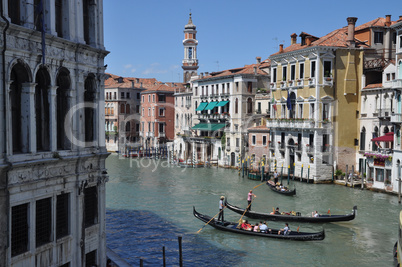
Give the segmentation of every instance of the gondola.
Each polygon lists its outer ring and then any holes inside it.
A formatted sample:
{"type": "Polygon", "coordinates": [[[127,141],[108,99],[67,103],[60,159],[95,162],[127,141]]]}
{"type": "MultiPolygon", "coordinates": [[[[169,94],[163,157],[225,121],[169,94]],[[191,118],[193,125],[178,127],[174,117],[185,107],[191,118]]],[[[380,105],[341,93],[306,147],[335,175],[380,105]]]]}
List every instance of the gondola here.
{"type": "Polygon", "coordinates": [[[296,194],[296,188],[292,189],[294,190],[287,189],[289,190],[283,191],[281,190],[276,188],[276,186],[268,182],[267,183],[267,184],[271,190],[283,195],[290,196],[292,196],[296,194]]]}
{"type": "Polygon", "coordinates": [[[238,224],[233,222],[226,222],[228,221],[221,222],[211,218],[211,217],[197,212],[193,206],[193,213],[195,217],[202,221],[219,230],[248,235],[253,236],[259,236],[261,237],[272,238],[290,240],[306,241],[317,240],[323,240],[325,237],[325,233],[324,229],[320,232],[311,233],[307,232],[290,231],[285,235],[282,234],[280,235],[277,234],[279,230],[277,229],[271,229],[272,233],[267,233],[248,231],[237,228],[238,224]]]}
{"type": "Polygon", "coordinates": [[[300,216],[300,213],[296,213],[296,215],[284,214],[285,215],[279,214],[261,213],[253,211],[245,211],[245,209],[240,208],[230,204],[225,200],[225,205],[229,209],[237,213],[248,217],[254,219],[268,220],[275,221],[297,222],[316,223],[338,222],[343,221],[349,221],[354,219],[356,214],[357,206],[353,206],[353,212],[349,214],[343,215],[333,215],[327,214],[319,215],[319,217],[300,216]]]}

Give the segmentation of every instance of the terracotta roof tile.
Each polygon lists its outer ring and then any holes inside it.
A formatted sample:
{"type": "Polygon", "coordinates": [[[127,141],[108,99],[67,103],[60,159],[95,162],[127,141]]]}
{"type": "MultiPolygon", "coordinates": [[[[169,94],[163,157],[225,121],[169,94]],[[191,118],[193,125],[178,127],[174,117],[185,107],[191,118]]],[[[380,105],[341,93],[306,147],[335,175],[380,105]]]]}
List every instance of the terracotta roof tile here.
{"type": "Polygon", "coordinates": [[[244,67],[237,68],[225,70],[217,72],[213,72],[208,75],[207,75],[200,79],[197,80],[201,80],[206,79],[217,77],[222,77],[234,75],[239,74],[254,74],[255,70],[254,71],[254,67],[257,67],[257,74],[262,75],[266,75],[268,74],[260,69],[260,68],[270,66],[270,61],[265,61],[258,64],[245,65],[244,67]]]}

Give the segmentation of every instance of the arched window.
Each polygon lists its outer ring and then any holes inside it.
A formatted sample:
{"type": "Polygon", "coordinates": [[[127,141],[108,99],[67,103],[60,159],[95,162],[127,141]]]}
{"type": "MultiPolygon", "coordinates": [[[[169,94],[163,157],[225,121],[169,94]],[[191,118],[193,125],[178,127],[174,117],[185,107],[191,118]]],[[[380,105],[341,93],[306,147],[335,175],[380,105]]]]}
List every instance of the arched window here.
{"type": "Polygon", "coordinates": [[[131,128],[130,121],[128,121],[127,123],[126,121],[125,130],[126,132],[130,132],[131,128]]]}
{"type": "Polygon", "coordinates": [[[253,109],[252,108],[252,100],[253,99],[249,98],[247,100],[247,112],[248,114],[252,113],[253,109]]]}
{"type": "Polygon", "coordinates": [[[22,102],[22,93],[23,91],[22,84],[29,82],[29,77],[27,69],[22,64],[18,63],[13,67],[11,72],[10,81],[12,81],[10,85],[10,94],[11,116],[11,121],[12,119],[11,127],[12,149],[13,153],[24,153],[28,152],[28,142],[29,138],[28,136],[29,132],[22,132],[23,117],[22,115],[23,111],[22,102]]]}
{"type": "Polygon", "coordinates": [[[123,114],[125,113],[125,106],[126,105],[122,104],[120,106],[120,113],[123,114]]]}
{"type": "Polygon", "coordinates": [[[365,150],[365,143],[366,135],[366,131],[365,127],[363,127],[360,134],[360,150],[363,151],[365,150]]]}
{"type": "Polygon", "coordinates": [[[385,126],[383,131],[384,133],[385,134],[389,132],[389,128],[386,126],[385,126]]]}
{"type": "Polygon", "coordinates": [[[125,108],[126,114],[130,114],[130,104],[126,104],[126,110],[125,108]]]}
{"type": "Polygon", "coordinates": [[[35,107],[36,129],[36,149],[39,151],[46,151],[50,150],[50,131],[49,100],[48,93],[50,85],[50,78],[49,74],[45,68],[40,68],[37,73],[35,80],[36,84],[35,91],[35,107]]]}
{"type": "MultiPolygon", "coordinates": [[[[92,107],[86,107],[84,112],[85,138],[85,142],[90,142],[95,141],[95,137],[96,121],[97,121],[95,117],[96,115],[95,109],[92,107]]],[[[94,77],[91,73],[85,80],[84,97],[84,102],[88,104],[95,104],[96,102],[96,82],[94,77]]]]}
{"type": "MultiPolygon", "coordinates": [[[[379,131],[377,126],[375,126],[373,134],[373,138],[379,137],[378,136],[378,131],[379,131]]],[[[375,141],[372,141],[372,151],[376,151],[378,147],[375,141]]]]}
{"type": "Polygon", "coordinates": [[[238,114],[238,98],[236,98],[235,103],[235,114],[238,114]]]}
{"type": "Polygon", "coordinates": [[[56,101],[57,105],[56,110],[57,116],[56,114],[57,126],[57,149],[69,149],[71,146],[69,141],[66,136],[66,132],[64,126],[64,122],[70,105],[68,95],[71,85],[70,75],[68,69],[62,68],[57,77],[57,84],[58,88],[56,94],[56,101]]]}

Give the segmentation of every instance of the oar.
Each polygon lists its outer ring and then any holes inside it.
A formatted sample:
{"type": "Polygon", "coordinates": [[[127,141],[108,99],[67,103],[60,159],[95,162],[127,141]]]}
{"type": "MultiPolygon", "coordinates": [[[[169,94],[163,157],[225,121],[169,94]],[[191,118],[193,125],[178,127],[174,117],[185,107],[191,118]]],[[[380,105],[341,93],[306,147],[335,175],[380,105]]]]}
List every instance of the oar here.
{"type": "Polygon", "coordinates": [[[300,226],[298,226],[297,231],[299,234],[299,230],[300,226]]]}
{"type": "Polygon", "coordinates": [[[266,182],[262,183],[252,188],[254,189],[264,184],[266,184],[264,183],[266,182]]]}
{"type": "Polygon", "coordinates": [[[242,219],[247,211],[251,204],[254,199],[252,199],[250,203],[247,207],[244,212],[240,218],[238,222],[239,222],[238,225],[242,224],[241,223],[242,219]]]}
{"type": "Polygon", "coordinates": [[[211,218],[211,220],[210,220],[200,229],[196,232],[197,234],[207,225],[218,215],[227,207],[225,206],[226,207],[222,207],[224,208],[220,210],[216,215],[211,218]]]}

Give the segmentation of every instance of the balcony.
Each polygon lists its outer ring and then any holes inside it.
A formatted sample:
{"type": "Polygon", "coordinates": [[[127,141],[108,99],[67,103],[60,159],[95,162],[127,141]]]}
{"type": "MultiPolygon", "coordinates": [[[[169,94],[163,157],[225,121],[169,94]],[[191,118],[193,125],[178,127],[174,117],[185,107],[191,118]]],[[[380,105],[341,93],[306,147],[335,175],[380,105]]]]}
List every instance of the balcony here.
{"type": "Polygon", "coordinates": [[[313,153],[314,151],[314,145],[310,144],[307,144],[306,147],[306,152],[309,153],[313,153]]]}
{"type": "Polygon", "coordinates": [[[303,80],[301,79],[299,79],[296,81],[297,87],[301,88],[300,87],[302,88],[303,86],[303,80]]]}
{"type": "Polygon", "coordinates": [[[240,152],[240,148],[238,147],[236,147],[235,150],[235,152],[240,152]]]}
{"type": "Polygon", "coordinates": [[[323,78],[324,80],[324,85],[327,86],[333,86],[333,78],[331,77],[325,77],[323,78]]]}
{"type": "Polygon", "coordinates": [[[283,89],[287,87],[287,85],[286,81],[282,81],[281,83],[280,81],[280,88],[283,89]]]}
{"type": "Polygon", "coordinates": [[[332,149],[333,147],[331,145],[327,144],[323,145],[321,147],[321,152],[324,153],[330,153],[334,150],[332,149]]]}
{"type": "Polygon", "coordinates": [[[316,79],[314,78],[308,78],[308,85],[313,86],[311,85],[315,85],[316,81],[316,79]]]}
{"type": "Polygon", "coordinates": [[[254,112],[257,114],[261,114],[262,113],[260,109],[258,109],[254,112]]]}
{"type": "Polygon", "coordinates": [[[276,82],[274,83],[270,83],[270,88],[271,90],[275,90],[276,88],[276,82]]]}
{"type": "Polygon", "coordinates": [[[269,142],[269,147],[270,149],[274,149],[275,147],[275,146],[274,142],[270,141],[269,142]]]}
{"type": "Polygon", "coordinates": [[[397,80],[393,80],[392,83],[392,88],[401,88],[402,86],[402,79],[395,79],[397,80]]]}
{"type": "Polygon", "coordinates": [[[392,113],[391,116],[391,123],[397,123],[401,124],[402,123],[401,119],[402,119],[401,113],[392,113]]]}
{"type": "Polygon", "coordinates": [[[166,133],[164,132],[159,132],[159,137],[161,138],[165,138],[166,137],[166,133]]]}
{"type": "Polygon", "coordinates": [[[154,137],[154,132],[147,132],[146,135],[146,137],[154,137]]]}
{"type": "MultiPolygon", "coordinates": [[[[267,127],[275,128],[279,127],[284,128],[291,128],[308,129],[315,128],[315,123],[313,120],[307,119],[287,119],[283,118],[285,119],[268,119],[267,122],[267,127]]],[[[330,127],[331,123],[328,123],[328,127],[330,127]]],[[[321,128],[327,128],[322,125],[321,128]]]]}

